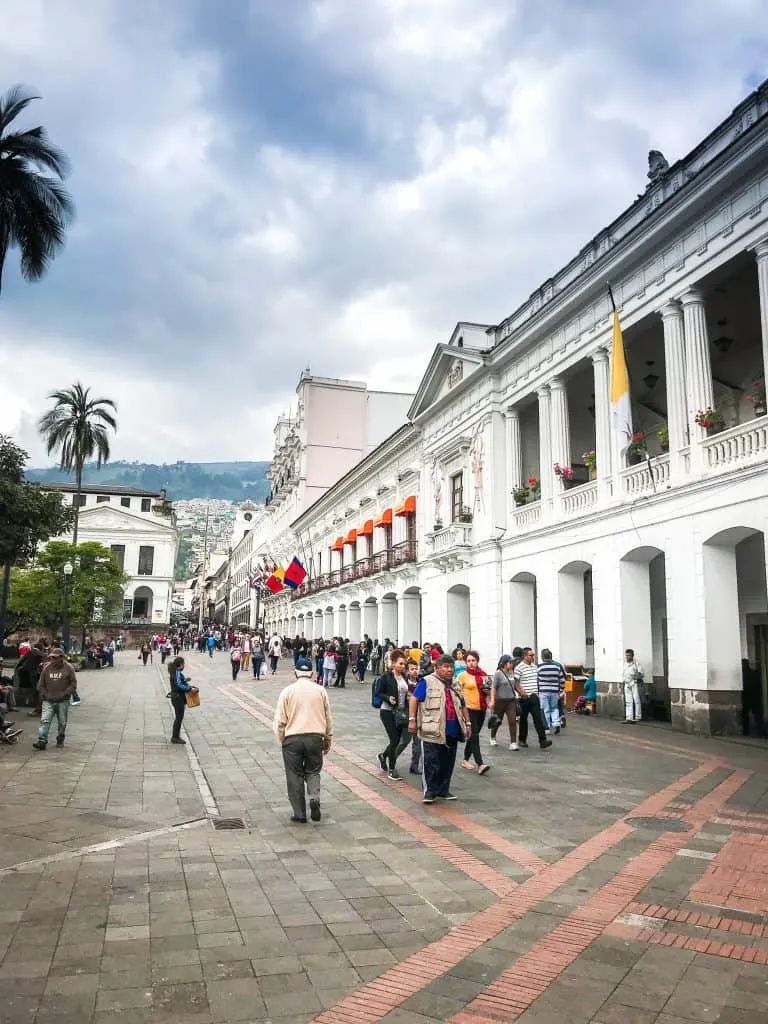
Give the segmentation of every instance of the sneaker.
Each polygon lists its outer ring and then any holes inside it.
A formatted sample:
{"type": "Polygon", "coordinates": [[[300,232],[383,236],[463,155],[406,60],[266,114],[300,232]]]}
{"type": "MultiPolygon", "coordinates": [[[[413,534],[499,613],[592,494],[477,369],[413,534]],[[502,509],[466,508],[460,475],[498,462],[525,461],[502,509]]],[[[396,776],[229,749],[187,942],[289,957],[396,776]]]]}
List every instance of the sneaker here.
{"type": "Polygon", "coordinates": [[[388,771],[388,779],[395,781],[401,781],[402,777],[396,769],[388,771]]]}
{"type": "Polygon", "coordinates": [[[307,817],[291,816],[291,822],[296,823],[307,823],[307,817]]]}
{"type": "Polygon", "coordinates": [[[310,800],[310,816],[312,821],[316,822],[321,820],[321,813],[320,804],[319,800],[310,800]]]}
{"type": "Polygon", "coordinates": [[[524,741],[520,741],[519,744],[519,748],[523,748],[527,749],[528,747],[528,743],[524,741]]]}
{"type": "Polygon", "coordinates": [[[514,742],[510,743],[509,747],[510,751],[518,751],[519,747],[518,743],[514,742]]]}
{"type": "Polygon", "coordinates": [[[10,741],[15,740],[18,736],[22,734],[23,730],[19,728],[10,727],[4,731],[4,738],[10,741]]]}
{"type": "Polygon", "coordinates": [[[482,776],[487,773],[490,769],[490,765],[486,764],[482,764],[478,769],[478,774],[482,776]]]}
{"type": "Polygon", "coordinates": [[[379,753],[377,756],[378,763],[381,770],[386,773],[388,769],[387,759],[383,753],[379,753]]]}
{"type": "Polygon", "coordinates": [[[554,733],[555,735],[559,735],[561,731],[561,727],[558,725],[559,726],[555,727],[554,733]]]}
{"type": "Polygon", "coordinates": [[[551,740],[546,740],[539,744],[541,749],[545,749],[550,747],[553,745],[551,740]]]}
{"type": "Polygon", "coordinates": [[[634,724],[634,720],[632,719],[626,719],[621,721],[623,722],[620,724],[634,724]]]}
{"type": "Polygon", "coordinates": [[[453,801],[457,800],[457,798],[453,793],[450,792],[441,798],[447,801],[453,801]]]}
{"type": "Polygon", "coordinates": [[[494,747],[498,745],[496,739],[492,737],[491,737],[489,741],[489,746],[490,746],[494,747]]]}
{"type": "Polygon", "coordinates": [[[47,741],[41,740],[35,740],[32,745],[34,749],[39,750],[45,750],[47,746],[47,741]]]}
{"type": "Polygon", "coordinates": [[[434,795],[430,793],[426,793],[423,797],[423,804],[433,804],[436,799],[434,795]]]}
{"type": "Polygon", "coordinates": [[[183,738],[179,737],[172,737],[170,742],[173,744],[179,744],[184,745],[187,743],[186,742],[183,738]]]}
{"type": "Polygon", "coordinates": [[[475,771],[475,766],[471,762],[464,760],[466,761],[462,761],[462,767],[469,771],[475,771]]]}
{"type": "Polygon", "coordinates": [[[56,741],[57,748],[58,747],[60,747],[64,745],[65,737],[64,735],[58,735],[56,741]]]}

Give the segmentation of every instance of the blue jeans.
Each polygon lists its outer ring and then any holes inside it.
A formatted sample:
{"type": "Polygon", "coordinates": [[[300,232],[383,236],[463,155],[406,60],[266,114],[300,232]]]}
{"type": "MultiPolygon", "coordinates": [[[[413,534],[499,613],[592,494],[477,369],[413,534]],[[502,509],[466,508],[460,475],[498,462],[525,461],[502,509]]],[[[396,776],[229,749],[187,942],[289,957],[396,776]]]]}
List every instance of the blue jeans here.
{"type": "Polygon", "coordinates": [[[38,741],[47,742],[49,731],[53,718],[56,717],[58,726],[57,735],[63,738],[65,734],[70,703],[69,696],[66,699],[55,702],[44,700],[42,704],[42,709],[41,720],[38,735],[38,741]]]}
{"type": "Polygon", "coordinates": [[[560,725],[559,700],[559,694],[555,692],[539,692],[539,699],[542,711],[547,728],[555,728],[560,725]]]}

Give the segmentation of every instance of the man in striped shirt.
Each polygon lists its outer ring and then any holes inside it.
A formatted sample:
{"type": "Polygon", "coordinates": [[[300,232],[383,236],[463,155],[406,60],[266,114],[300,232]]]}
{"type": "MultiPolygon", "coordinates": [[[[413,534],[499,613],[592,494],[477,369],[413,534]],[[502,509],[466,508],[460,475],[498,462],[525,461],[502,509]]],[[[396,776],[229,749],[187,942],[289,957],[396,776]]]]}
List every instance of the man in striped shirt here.
{"type": "Polygon", "coordinates": [[[534,727],[538,735],[540,748],[544,749],[552,746],[552,741],[547,739],[544,721],[538,696],[539,676],[539,669],[535,662],[535,654],[532,648],[526,647],[523,651],[522,659],[515,669],[514,675],[520,699],[519,745],[527,748],[528,716],[532,715],[534,727]]]}
{"type": "Polygon", "coordinates": [[[561,664],[553,659],[551,650],[544,648],[541,653],[542,660],[538,667],[538,694],[544,720],[547,728],[559,735],[561,723],[559,707],[559,700],[565,684],[565,672],[561,664]]]}

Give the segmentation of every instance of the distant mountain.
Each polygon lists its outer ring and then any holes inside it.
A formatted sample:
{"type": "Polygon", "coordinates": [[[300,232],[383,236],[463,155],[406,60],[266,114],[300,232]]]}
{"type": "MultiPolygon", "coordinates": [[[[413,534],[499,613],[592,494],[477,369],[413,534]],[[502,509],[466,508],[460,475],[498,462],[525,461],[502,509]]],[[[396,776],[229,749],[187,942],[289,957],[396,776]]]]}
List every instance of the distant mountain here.
{"type": "MultiPolygon", "coordinates": [[[[132,487],[155,491],[165,488],[171,500],[185,500],[198,498],[223,499],[233,501],[253,500],[261,503],[269,494],[269,486],[265,477],[267,462],[177,463],[157,465],[135,462],[116,461],[98,469],[94,463],[85,466],[83,482],[90,485],[121,486],[132,487]]],[[[63,472],[57,468],[27,469],[27,479],[43,483],[74,483],[74,475],[63,472]]]]}

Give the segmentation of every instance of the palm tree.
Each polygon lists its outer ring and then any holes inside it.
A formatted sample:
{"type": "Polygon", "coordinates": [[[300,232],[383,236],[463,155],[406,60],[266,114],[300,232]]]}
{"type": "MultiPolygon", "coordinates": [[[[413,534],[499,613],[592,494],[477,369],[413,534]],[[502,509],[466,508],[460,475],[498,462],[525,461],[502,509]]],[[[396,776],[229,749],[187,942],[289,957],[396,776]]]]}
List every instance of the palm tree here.
{"type": "Polygon", "coordinates": [[[48,454],[59,448],[61,470],[75,471],[76,483],[75,514],[72,544],[77,544],[82,478],[85,462],[96,455],[97,467],[108,461],[110,454],[108,429],[117,430],[117,420],[110,410],[116,411],[116,402],[106,398],[90,399],[90,390],[77,382],[69,389],[51,392],[48,397],[56,403],[39,421],[38,427],[45,440],[48,454]]]}
{"type": "Polygon", "coordinates": [[[27,93],[17,84],[0,98],[0,288],[6,258],[11,248],[19,247],[21,270],[24,279],[31,282],[40,280],[65,238],[65,230],[72,218],[74,210],[71,198],[61,183],[68,170],[68,162],[64,154],[51,144],[43,127],[11,131],[11,124],[36,97],[27,93]]]}

